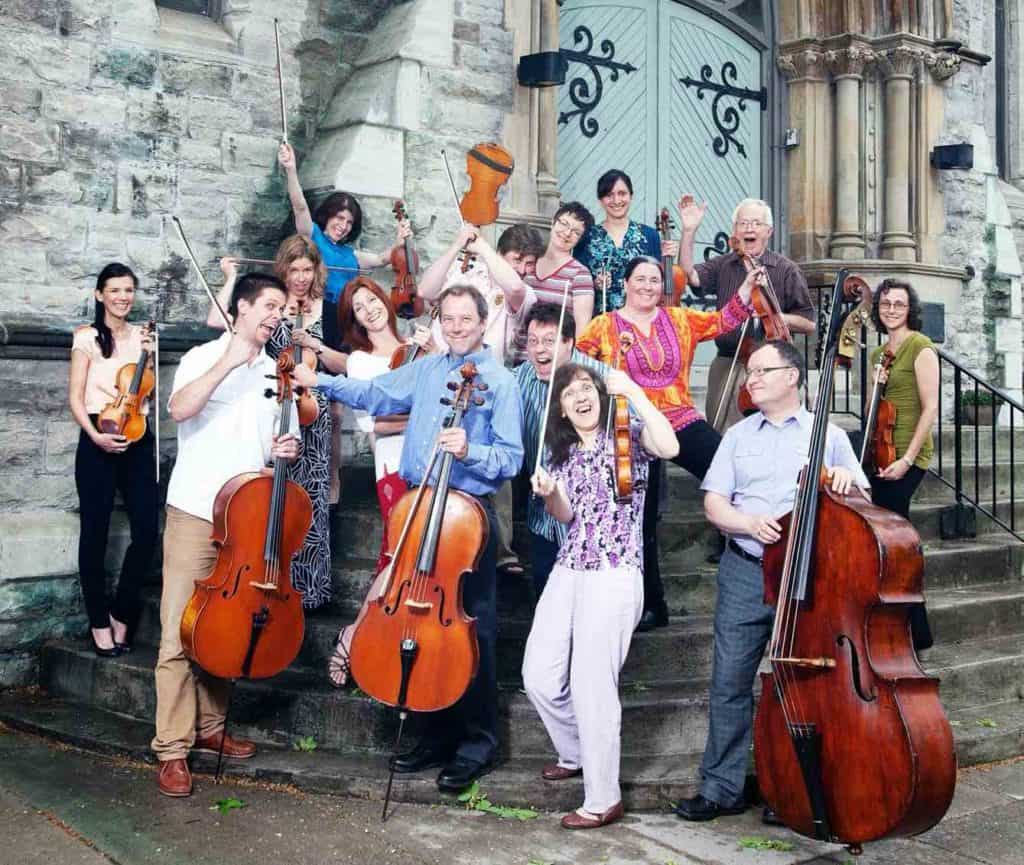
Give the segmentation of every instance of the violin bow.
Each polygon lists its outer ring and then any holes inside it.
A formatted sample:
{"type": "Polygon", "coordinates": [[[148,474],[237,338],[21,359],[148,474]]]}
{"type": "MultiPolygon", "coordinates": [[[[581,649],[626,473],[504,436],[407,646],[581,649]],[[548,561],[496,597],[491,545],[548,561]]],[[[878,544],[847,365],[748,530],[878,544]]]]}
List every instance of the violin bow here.
{"type": "MultiPolygon", "coordinates": [[[[237,262],[241,264],[246,264],[267,265],[272,266],[276,264],[276,260],[264,259],[258,259],[230,256],[237,262]]],[[[327,271],[340,271],[351,272],[351,268],[323,265],[327,271]]],[[[357,274],[367,276],[372,275],[373,271],[370,269],[359,269],[357,274]]]]}
{"type": "Polygon", "coordinates": [[[159,333],[158,322],[154,320],[153,334],[154,342],[153,362],[154,366],[154,398],[151,403],[155,441],[155,473],[157,485],[160,485],[160,421],[159,414],[160,410],[159,333]]]}
{"type": "Polygon", "coordinates": [[[283,74],[281,50],[279,32],[279,21],[275,17],[274,22],[275,46],[276,50],[278,87],[279,91],[282,134],[282,139],[283,143],[288,144],[287,115],[283,79],[283,74]]]}
{"type": "Polygon", "coordinates": [[[235,330],[231,321],[212,290],[203,273],[199,263],[193,251],[185,234],[180,220],[175,214],[171,218],[174,223],[182,243],[199,279],[211,302],[221,316],[227,332],[234,334],[235,330]]]}

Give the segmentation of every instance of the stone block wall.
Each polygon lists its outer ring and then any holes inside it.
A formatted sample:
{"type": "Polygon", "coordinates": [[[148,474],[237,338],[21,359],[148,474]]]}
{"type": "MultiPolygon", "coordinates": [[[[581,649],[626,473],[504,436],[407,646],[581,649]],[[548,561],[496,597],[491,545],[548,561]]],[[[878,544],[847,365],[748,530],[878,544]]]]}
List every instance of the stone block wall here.
{"type": "MultiPolygon", "coordinates": [[[[273,253],[289,208],[275,156],[281,133],[272,19],[280,14],[290,138],[301,148],[314,139],[318,121],[340,82],[346,81],[375,24],[395,0],[300,0],[287,4],[263,0],[225,0],[220,23],[158,7],[153,0],[13,0],[0,4],[0,241],[5,265],[0,274],[0,684],[31,682],[35,677],[35,651],[42,640],[86,631],[77,584],[77,498],[72,471],[78,432],[67,405],[68,352],[72,327],[91,317],[94,276],[109,260],[123,260],[140,275],[139,317],[156,314],[165,333],[179,335],[179,348],[201,338],[207,302],[167,216],[179,215],[210,281],[220,283],[215,261],[226,252],[265,259],[273,253]]],[[[126,542],[124,521],[116,514],[107,566],[118,567],[126,542]]],[[[173,455],[173,427],[163,415],[164,471],[169,471],[173,455]]],[[[174,372],[173,356],[168,353],[162,370],[165,388],[174,372]]]]}

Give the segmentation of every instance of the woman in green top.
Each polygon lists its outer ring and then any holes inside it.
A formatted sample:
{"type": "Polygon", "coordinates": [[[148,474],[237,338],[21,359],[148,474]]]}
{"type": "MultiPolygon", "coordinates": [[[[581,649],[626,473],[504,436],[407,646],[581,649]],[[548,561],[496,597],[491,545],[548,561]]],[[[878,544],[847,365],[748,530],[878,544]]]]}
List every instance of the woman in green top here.
{"type": "MultiPolygon", "coordinates": [[[[872,352],[871,363],[874,368],[885,350],[894,356],[885,385],[885,398],[894,404],[896,415],[893,435],[897,460],[871,478],[873,502],[909,519],[910,502],[928,467],[933,451],[932,431],[938,412],[939,384],[939,367],[937,353],[931,340],[921,332],[921,304],[917,293],[908,282],[887,278],[878,287],[873,297],[872,318],[879,332],[887,335],[887,341],[872,352]]],[[[922,604],[912,610],[911,623],[915,649],[929,648],[933,641],[922,604]]]]}

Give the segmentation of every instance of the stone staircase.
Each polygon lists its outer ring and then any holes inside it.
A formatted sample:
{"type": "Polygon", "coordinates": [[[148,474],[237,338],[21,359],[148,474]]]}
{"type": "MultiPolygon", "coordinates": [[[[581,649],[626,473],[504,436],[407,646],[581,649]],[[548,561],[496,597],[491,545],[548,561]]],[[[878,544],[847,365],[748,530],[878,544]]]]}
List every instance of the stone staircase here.
{"type": "MultiPolygon", "coordinates": [[[[367,586],[381,536],[370,465],[361,462],[345,470],[343,506],[333,524],[335,603],[308,617],[305,643],[293,667],[271,680],[239,683],[232,707],[232,728],[264,746],[254,760],[228,766],[230,772],[317,789],[380,798],[397,724],[395,714],[357,691],[331,689],[323,672],[340,626],[352,619],[367,586]],[[312,754],[293,749],[294,742],[309,735],[318,743],[312,754]]],[[[979,514],[977,538],[947,542],[939,539],[939,513],[953,498],[945,485],[929,476],[920,491],[912,514],[925,548],[927,598],[937,645],[922,658],[923,667],[942,679],[941,694],[954,728],[959,760],[965,765],[1024,754],[1024,546],[979,514]]],[[[673,466],[670,471],[668,512],[661,522],[662,567],[672,619],[668,627],[636,636],[622,679],[623,790],[628,808],[658,808],[694,790],[706,731],[715,569],[703,561],[709,534],[693,479],[673,466]]],[[[147,758],[155,707],[153,671],[158,633],[158,584],[149,587],[135,653],[113,660],[96,658],[85,641],[56,641],[44,647],[41,665],[42,693],[0,693],[0,721],[94,750],[147,758]]],[[[536,776],[552,752],[542,725],[520,688],[519,669],[533,608],[529,578],[499,582],[499,667],[503,764],[482,783],[493,800],[551,809],[575,808],[583,796],[577,781],[545,783],[536,776]]],[[[431,772],[415,778],[397,778],[395,796],[408,801],[439,801],[431,772]]],[[[990,500],[993,483],[998,499],[1006,495],[1011,472],[1008,461],[979,471],[978,487],[990,500]]],[[[415,718],[406,729],[406,743],[416,740],[415,718]]],[[[1024,479],[1015,471],[1014,484],[1024,493],[1024,479]]],[[[194,765],[209,770],[213,763],[202,757],[194,765]]],[[[943,441],[950,465],[952,449],[943,441]]]]}

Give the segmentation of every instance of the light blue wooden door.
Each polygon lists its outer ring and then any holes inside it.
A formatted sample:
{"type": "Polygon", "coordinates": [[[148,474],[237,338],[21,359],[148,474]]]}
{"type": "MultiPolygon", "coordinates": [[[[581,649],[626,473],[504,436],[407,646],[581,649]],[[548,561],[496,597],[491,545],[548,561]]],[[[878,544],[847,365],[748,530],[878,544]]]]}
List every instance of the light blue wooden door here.
{"type": "Polygon", "coordinates": [[[562,201],[577,200],[585,204],[599,220],[604,217],[596,198],[596,181],[607,169],[616,168],[626,171],[634,182],[634,211],[644,222],[657,188],[657,116],[657,5],[649,0],[567,0],[560,10],[560,47],[564,51],[594,58],[594,65],[576,60],[570,62],[566,82],[559,90],[558,168],[562,201]]]}
{"type": "Polygon", "coordinates": [[[670,206],[686,191],[709,204],[697,240],[697,257],[717,245],[720,252],[731,228],[731,216],[736,203],[746,197],[762,197],[762,59],[760,50],[735,31],[696,9],[668,0],[659,0],[659,65],[663,70],[658,103],[668,108],[661,111],[658,130],[658,195],[661,206],[670,206]]]}

